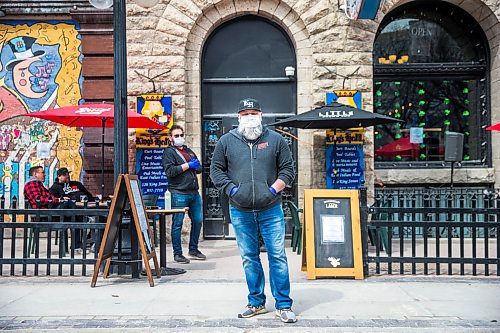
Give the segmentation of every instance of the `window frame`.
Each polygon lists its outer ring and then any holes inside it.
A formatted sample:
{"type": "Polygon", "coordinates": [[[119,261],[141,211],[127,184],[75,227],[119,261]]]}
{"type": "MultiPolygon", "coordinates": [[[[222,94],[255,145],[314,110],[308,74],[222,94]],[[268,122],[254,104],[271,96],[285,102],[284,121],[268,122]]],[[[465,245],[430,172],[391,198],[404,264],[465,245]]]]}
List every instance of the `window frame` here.
{"type": "MultiPolygon", "coordinates": [[[[462,9],[454,5],[446,3],[436,4],[426,0],[424,3],[420,2],[418,6],[414,3],[407,4],[399,7],[387,15],[380,25],[375,38],[373,52],[373,100],[376,100],[375,82],[382,82],[424,80],[477,80],[479,85],[478,106],[478,112],[480,127],[479,131],[480,135],[479,139],[481,143],[478,149],[479,160],[471,161],[463,161],[459,163],[459,167],[492,167],[491,135],[484,129],[491,123],[490,90],[491,85],[490,78],[490,48],[485,34],[475,19],[462,9]],[[484,50],[484,63],[473,62],[445,63],[429,63],[379,64],[375,58],[375,46],[378,37],[384,28],[396,19],[403,19],[407,10],[417,8],[422,11],[432,9],[439,6],[453,9],[468,20],[476,23],[474,36],[476,41],[482,43],[484,50]],[[427,9],[422,8],[427,5],[427,9]]],[[[437,168],[449,168],[450,162],[440,161],[375,161],[375,169],[383,169],[426,168],[430,167],[437,168]]],[[[375,105],[373,112],[377,112],[375,105]]]]}

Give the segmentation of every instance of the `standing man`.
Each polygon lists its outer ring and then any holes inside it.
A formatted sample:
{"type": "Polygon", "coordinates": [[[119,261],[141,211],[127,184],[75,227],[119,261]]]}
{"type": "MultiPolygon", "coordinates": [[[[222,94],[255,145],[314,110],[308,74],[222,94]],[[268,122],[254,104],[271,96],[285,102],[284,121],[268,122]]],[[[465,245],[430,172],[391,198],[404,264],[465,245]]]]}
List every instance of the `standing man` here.
{"type": "Polygon", "coordinates": [[[293,182],[295,175],[291,153],[287,144],[281,135],[262,126],[262,113],[258,100],[248,98],[241,101],[238,110],[239,126],[221,137],[217,143],[211,163],[210,176],[216,187],[227,194],[229,198],[231,220],[242,259],[247,284],[249,291],[247,306],[238,314],[238,318],[246,318],[266,312],[265,304],[266,298],[264,293],[265,281],[264,273],[260,259],[259,242],[259,230],[267,249],[269,264],[271,290],[275,300],[276,316],[286,323],[293,323],[297,320],[292,308],[292,300],[289,296],[290,288],[288,265],[285,250],[285,223],[281,202],[280,193],[285,187],[293,182]]]}
{"type": "MultiPolygon", "coordinates": [[[[168,188],[171,193],[172,201],[172,208],[180,208],[189,207],[188,215],[191,221],[191,229],[188,255],[191,259],[198,260],[206,260],[206,256],[198,250],[198,242],[202,226],[202,202],[201,197],[198,192],[199,188],[197,174],[202,173],[202,167],[200,162],[193,151],[185,145],[185,138],[184,129],[178,125],[173,125],[170,130],[169,134],[172,145],[165,149],[162,160],[165,172],[168,179],[168,188]]],[[[181,244],[181,233],[184,217],[184,213],[173,213],[171,235],[173,247],[174,260],[179,263],[188,264],[190,261],[183,254],[181,244]]]]}

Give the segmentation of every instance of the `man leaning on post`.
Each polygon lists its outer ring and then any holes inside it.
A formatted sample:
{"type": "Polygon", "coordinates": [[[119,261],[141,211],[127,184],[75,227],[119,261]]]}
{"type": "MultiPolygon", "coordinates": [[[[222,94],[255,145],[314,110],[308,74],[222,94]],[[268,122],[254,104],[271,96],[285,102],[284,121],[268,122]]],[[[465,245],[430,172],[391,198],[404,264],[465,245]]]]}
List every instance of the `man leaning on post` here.
{"type": "Polygon", "coordinates": [[[289,295],[290,289],[289,273],[284,243],[285,239],[285,223],[281,203],[280,192],[294,180],[295,174],[290,150],[282,135],[262,126],[262,112],[258,100],[248,98],[241,101],[238,110],[239,127],[222,136],[217,143],[211,163],[210,176],[216,187],[227,194],[229,198],[231,220],[242,259],[249,294],[247,306],[238,314],[238,318],[246,318],[267,312],[265,305],[266,297],[264,293],[265,281],[264,273],[260,259],[259,230],[267,249],[269,264],[271,290],[275,300],[276,316],[286,323],[293,323],[297,320],[292,308],[292,300],[289,295]]]}

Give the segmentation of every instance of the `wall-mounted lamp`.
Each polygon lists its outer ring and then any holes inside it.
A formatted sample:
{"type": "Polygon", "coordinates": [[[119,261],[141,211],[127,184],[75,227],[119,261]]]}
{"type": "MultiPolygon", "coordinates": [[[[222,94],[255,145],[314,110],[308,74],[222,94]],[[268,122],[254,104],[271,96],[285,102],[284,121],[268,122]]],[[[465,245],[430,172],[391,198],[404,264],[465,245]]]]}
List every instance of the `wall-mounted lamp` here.
{"type": "Polygon", "coordinates": [[[285,75],[289,78],[293,78],[295,74],[295,68],[292,66],[287,66],[285,69],[285,75]]]}

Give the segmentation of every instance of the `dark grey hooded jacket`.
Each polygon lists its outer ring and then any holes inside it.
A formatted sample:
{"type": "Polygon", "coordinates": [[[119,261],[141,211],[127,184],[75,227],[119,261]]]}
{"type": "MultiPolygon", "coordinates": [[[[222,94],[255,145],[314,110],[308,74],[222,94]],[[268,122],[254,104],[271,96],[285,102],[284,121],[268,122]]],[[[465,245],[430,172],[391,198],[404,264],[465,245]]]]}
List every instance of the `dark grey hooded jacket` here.
{"type": "Polygon", "coordinates": [[[238,209],[246,211],[262,211],[280,203],[280,195],[274,196],[269,187],[279,178],[288,185],[292,183],[295,177],[294,165],[289,147],[283,137],[274,131],[264,128],[262,135],[255,142],[249,142],[238,133],[237,129],[232,130],[221,137],[215,148],[210,169],[210,177],[217,188],[229,195],[233,187],[237,186],[238,190],[233,196],[229,198],[230,204],[238,209]]]}

